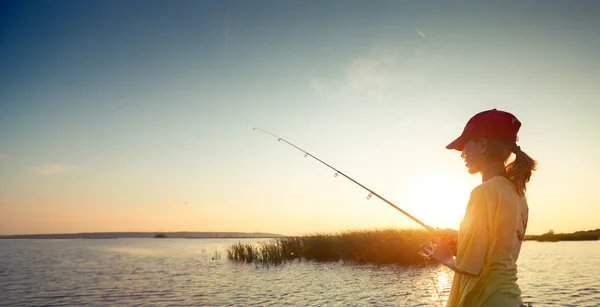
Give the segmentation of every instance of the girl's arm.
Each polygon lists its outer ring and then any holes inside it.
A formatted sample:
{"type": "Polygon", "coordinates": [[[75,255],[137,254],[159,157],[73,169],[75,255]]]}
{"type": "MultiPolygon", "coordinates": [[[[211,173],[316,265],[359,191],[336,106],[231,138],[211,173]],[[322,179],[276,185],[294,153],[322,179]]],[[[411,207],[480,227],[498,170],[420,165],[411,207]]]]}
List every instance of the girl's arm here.
{"type": "Polygon", "coordinates": [[[443,240],[439,239],[435,239],[436,247],[433,254],[433,257],[446,266],[455,272],[461,274],[472,276],[476,276],[476,275],[463,271],[457,268],[456,263],[451,250],[447,243],[443,240]]]}
{"type": "Polygon", "coordinates": [[[437,235],[443,239],[449,246],[451,251],[452,251],[453,256],[457,256],[457,245],[458,231],[453,229],[447,228],[445,229],[437,229],[437,235]]]}

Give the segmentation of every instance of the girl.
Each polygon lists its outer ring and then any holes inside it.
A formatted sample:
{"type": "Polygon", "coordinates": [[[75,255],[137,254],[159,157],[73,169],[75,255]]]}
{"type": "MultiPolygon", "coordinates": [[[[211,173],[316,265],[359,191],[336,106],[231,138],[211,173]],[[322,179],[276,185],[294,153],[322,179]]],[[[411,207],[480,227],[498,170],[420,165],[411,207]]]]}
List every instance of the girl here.
{"type": "Polygon", "coordinates": [[[450,240],[437,239],[433,257],[454,271],[454,278],[447,305],[448,307],[461,306],[488,306],[517,307],[522,305],[520,289],[517,284],[517,261],[526,230],[528,218],[528,207],[525,195],[526,185],[536,167],[536,161],[526,154],[516,143],[521,123],[515,116],[507,112],[494,109],[475,114],[467,123],[462,134],[445,148],[461,151],[469,173],[473,174],[481,173],[483,183],[472,190],[465,214],[458,232],[446,231],[445,234],[450,240]],[[451,250],[449,240],[457,243],[455,255],[451,250]],[[513,152],[516,160],[507,165],[507,161],[513,152]]]}

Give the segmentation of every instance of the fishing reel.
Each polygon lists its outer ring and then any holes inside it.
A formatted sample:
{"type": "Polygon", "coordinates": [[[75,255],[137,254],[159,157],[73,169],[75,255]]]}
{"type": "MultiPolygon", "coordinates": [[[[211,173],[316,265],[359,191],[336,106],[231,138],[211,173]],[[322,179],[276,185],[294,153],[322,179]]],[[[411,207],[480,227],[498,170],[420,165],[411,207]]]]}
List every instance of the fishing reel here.
{"type": "Polygon", "coordinates": [[[420,250],[419,255],[420,255],[425,258],[426,261],[431,261],[435,260],[433,257],[433,253],[437,245],[431,241],[428,242],[420,245],[420,250]]]}
{"type": "MultiPolygon", "coordinates": [[[[432,239],[426,243],[420,245],[420,250],[419,255],[420,255],[425,258],[426,261],[436,261],[434,257],[433,259],[433,254],[436,248],[437,248],[437,244],[432,239]]],[[[457,245],[456,241],[449,239],[451,238],[445,237],[436,237],[448,244],[449,247],[452,254],[456,256],[457,252],[457,245]]]]}

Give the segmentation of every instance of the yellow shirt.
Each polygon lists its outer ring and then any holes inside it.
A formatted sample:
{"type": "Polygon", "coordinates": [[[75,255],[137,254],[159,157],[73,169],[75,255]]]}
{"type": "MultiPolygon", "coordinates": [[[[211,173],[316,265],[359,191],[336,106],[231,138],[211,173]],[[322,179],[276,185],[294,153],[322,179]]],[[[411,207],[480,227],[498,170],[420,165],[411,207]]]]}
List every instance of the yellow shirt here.
{"type": "Polygon", "coordinates": [[[472,191],[468,205],[458,233],[456,265],[459,270],[477,276],[472,276],[465,274],[455,273],[453,283],[446,307],[477,307],[481,306],[490,307],[500,306],[505,307],[519,307],[522,303],[520,289],[517,284],[517,267],[516,263],[527,226],[528,214],[528,208],[526,198],[518,195],[514,186],[508,179],[499,176],[494,177],[478,186],[472,191]]]}

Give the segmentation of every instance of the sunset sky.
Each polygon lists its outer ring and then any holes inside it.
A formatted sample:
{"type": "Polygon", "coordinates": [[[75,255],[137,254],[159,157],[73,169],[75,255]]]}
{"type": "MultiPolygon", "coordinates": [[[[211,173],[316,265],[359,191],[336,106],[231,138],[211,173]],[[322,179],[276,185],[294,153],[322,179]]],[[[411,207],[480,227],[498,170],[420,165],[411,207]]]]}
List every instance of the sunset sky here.
{"type": "Polygon", "coordinates": [[[528,186],[529,233],[562,232],[600,228],[600,196],[598,192],[600,160],[600,1],[533,1],[492,4],[386,1],[258,1],[11,1],[0,4],[0,234],[63,233],[105,231],[217,231],[270,232],[288,235],[370,228],[419,226],[377,198],[366,199],[368,192],[286,144],[251,128],[259,126],[305,149],[434,227],[458,227],[471,189],[481,182],[480,176],[468,174],[459,153],[443,148],[460,134],[468,118],[481,110],[496,108],[514,113],[523,123],[519,137],[521,148],[540,162],[528,186]]]}

